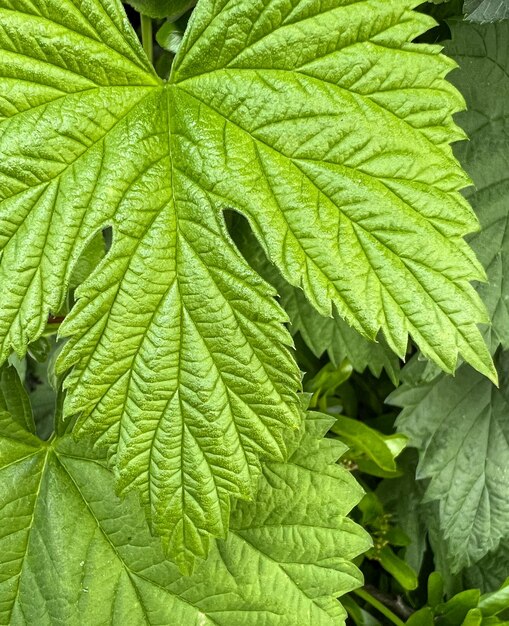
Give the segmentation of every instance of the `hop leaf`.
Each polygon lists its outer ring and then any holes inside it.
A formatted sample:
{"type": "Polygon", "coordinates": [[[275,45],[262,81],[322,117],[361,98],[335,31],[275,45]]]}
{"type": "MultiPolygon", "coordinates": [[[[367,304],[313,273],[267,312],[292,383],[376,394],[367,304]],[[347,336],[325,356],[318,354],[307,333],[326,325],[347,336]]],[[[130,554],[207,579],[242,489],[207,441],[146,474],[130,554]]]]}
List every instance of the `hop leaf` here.
{"type": "Polygon", "coordinates": [[[505,98],[500,98],[500,94],[509,94],[509,27],[507,23],[482,26],[470,25],[454,22],[451,26],[453,38],[446,46],[447,52],[460,63],[460,70],[451,74],[451,79],[466,97],[468,110],[458,115],[458,121],[468,134],[470,141],[455,145],[455,154],[475,182],[475,187],[469,188],[466,195],[476,211],[482,227],[480,231],[469,238],[471,245],[488,273],[488,282],[478,286],[478,290],[487,307],[492,323],[490,330],[493,353],[500,344],[509,350],[509,184],[507,172],[509,165],[508,134],[509,114],[505,109],[505,98]]]}
{"type": "Polygon", "coordinates": [[[419,380],[413,371],[422,367],[422,363],[412,362],[402,371],[406,382],[389,397],[388,402],[404,408],[397,421],[398,429],[410,438],[409,445],[419,449],[418,479],[431,479],[424,497],[425,501],[437,501],[438,520],[448,565],[453,573],[475,563],[509,537],[509,505],[507,501],[507,482],[505,475],[509,462],[509,396],[507,391],[509,379],[509,352],[498,355],[501,390],[466,365],[462,365],[454,379],[442,374],[431,380],[419,380]]]}
{"type": "Polygon", "coordinates": [[[231,206],[245,215],[268,255],[288,282],[301,287],[317,311],[329,316],[334,303],[340,316],[369,339],[382,331],[389,346],[403,356],[410,333],[426,355],[451,372],[460,355],[489,377],[497,376],[477,325],[489,317],[469,281],[485,276],[463,236],[478,227],[475,216],[458,191],[469,181],[453,157],[448,142],[463,136],[450,117],[463,105],[460,95],[443,78],[453,64],[434,47],[410,43],[433,22],[413,10],[414,0],[265,2],[263,10],[255,0],[198,2],[168,82],[163,84],[149,64],[118,0],[31,0],[0,0],[0,281],[5,298],[0,309],[0,355],[5,358],[13,347],[20,355],[43,331],[49,312],[59,312],[77,260],[96,234],[111,225],[114,243],[104,261],[76,292],[78,301],[62,329],[69,338],[59,366],[68,369],[66,415],[79,414],[75,434],[89,434],[112,449],[119,491],[138,487],[153,523],[184,570],[191,568],[194,557],[207,554],[209,535],[225,536],[231,498],[252,498],[260,456],[276,459],[285,457],[284,429],[300,424],[299,374],[287,347],[292,341],[281,323],[287,318],[273,299],[274,291],[249,268],[227,235],[221,211],[231,206]]]}
{"type": "Polygon", "coordinates": [[[474,22],[483,23],[500,21],[509,18],[509,0],[465,0],[464,11],[469,21],[474,22]]]}

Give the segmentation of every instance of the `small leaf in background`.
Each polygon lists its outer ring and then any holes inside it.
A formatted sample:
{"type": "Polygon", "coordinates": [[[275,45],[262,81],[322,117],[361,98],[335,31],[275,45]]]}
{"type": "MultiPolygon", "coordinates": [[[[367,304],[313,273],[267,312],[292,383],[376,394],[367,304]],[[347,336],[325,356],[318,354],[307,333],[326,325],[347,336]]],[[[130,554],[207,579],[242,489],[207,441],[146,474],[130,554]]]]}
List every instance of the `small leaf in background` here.
{"type": "MultiPolygon", "coordinates": [[[[412,541],[405,551],[405,560],[415,572],[420,572],[427,548],[427,536],[428,530],[421,502],[425,487],[415,481],[415,470],[417,463],[415,450],[407,448],[398,460],[398,465],[402,472],[400,477],[386,479],[378,485],[375,492],[382,503],[385,511],[391,515],[392,522],[398,526],[412,541]]],[[[442,601],[442,595],[440,595],[439,603],[442,601]]]]}
{"type": "Polygon", "coordinates": [[[196,4],[196,0],[128,0],[127,3],[144,15],[154,18],[167,18],[171,21],[175,21],[177,19],[190,9],[196,4]]]}
{"type": "Polygon", "coordinates": [[[413,613],[407,622],[406,621],[407,626],[435,626],[434,615],[432,609],[428,607],[425,607],[413,613]]]}
{"type": "Polygon", "coordinates": [[[47,336],[43,335],[38,339],[30,344],[29,343],[28,350],[28,354],[39,363],[44,363],[47,359],[50,353],[51,349],[51,341],[47,336]]]}
{"type": "Polygon", "coordinates": [[[54,336],[47,339],[49,346],[49,352],[44,363],[28,357],[25,384],[28,390],[35,421],[37,435],[43,440],[49,440],[56,427],[59,433],[62,425],[62,410],[63,396],[61,388],[63,378],[55,373],[55,366],[57,358],[63,344],[58,344],[54,336]]]}
{"type": "Polygon", "coordinates": [[[176,55],[183,39],[183,33],[177,24],[171,21],[166,21],[157,32],[156,37],[157,42],[161,47],[174,55],[176,55]]]}
{"type": "Polygon", "coordinates": [[[480,599],[480,593],[478,589],[472,589],[463,591],[454,596],[446,602],[436,607],[435,614],[437,616],[436,623],[442,626],[455,626],[462,623],[470,610],[477,607],[480,599]]]}
{"type": "Polygon", "coordinates": [[[460,626],[481,626],[483,619],[481,611],[478,609],[471,609],[467,614],[460,626]]]}
{"type": "Polygon", "coordinates": [[[331,363],[327,363],[318,373],[305,384],[305,391],[313,394],[310,404],[311,408],[318,406],[325,413],[328,407],[328,400],[335,395],[337,389],[349,379],[352,373],[352,366],[348,361],[344,361],[341,365],[335,366],[331,363]]]}
{"type": "Polygon", "coordinates": [[[432,572],[428,578],[427,590],[428,596],[428,605],[434,609],[442,602],[444,594],[444,584],[442,576],[439,572],[432,572]]]}
{"type": "Polygon", "coordinates": [[[418,579],[416,573],[404,560],[397,556],[389,546],[386,546],[381,549],[377,555],[377,558],[380,562],[383,568],[392,575],[399,584],[406,590],[413,590],[417,588],[418,584],[418,579]]]}
{"type": "Polygon", "coordinates": [[[464,5],[464,11],[467,17],[466,18],[468,21],[480,23],[486,23],[509,19],[509,0],[465,0],[464,5]]]}
{"type": "Polygon", "coordinates": [[[502,625],[507,623],[504,618],[500,619],[496,616],[505,612],[509,614],[509,595],[506,587],[502,586],[499,590],[481,597],[479,589],[467,589],[456,594],[447,601],[443,600],[444,588],[442,577],[439,572],[433,572],[428,579],[428,606],[422,608],[414,613],[407,622],[408,626],[479,626],[502,625]]]}
{"type": "Polygon", "coordinates": [[[491,593],[484,594],[481,598],[479,603],[479,607],[485,616],[493,616],[505,611],[509,610],[509,578],[507,578],[501,586],[499,590],[491,593]]]}
{"type": "Polygon", "coordinates": [[[12,419],[20,426],[30,433],[35,434],[35,422],[29,397],[19,376],[18,372],[14,366],[11,365],[0,368],[0,412],[9,413],[12,419]]]}
{"type": "Polygon", "coordinates": [[[344,607],[347,611],[350,618],[356,626],[382,626],[381,622],[372,615],[358,605],[351,596],[346,596],[342,601],[344,607]]]}
{"type": "Polygon", "coordinates": [[[384,435],[360,421],[339,415],[331,430],[350,448],[347,457],[356,462],[361,471],[378,476],[398,476],[396,459],[405,447],[408,439],[402,434],[384,435]]]}

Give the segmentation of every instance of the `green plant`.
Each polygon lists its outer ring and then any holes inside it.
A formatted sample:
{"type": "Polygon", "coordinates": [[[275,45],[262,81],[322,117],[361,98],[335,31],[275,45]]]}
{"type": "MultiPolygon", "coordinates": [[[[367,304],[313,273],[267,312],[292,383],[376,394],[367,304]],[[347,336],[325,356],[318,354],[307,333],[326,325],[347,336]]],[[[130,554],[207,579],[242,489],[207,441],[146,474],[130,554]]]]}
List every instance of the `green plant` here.
{"type": "MultiPolygon", "coordinates": [[[[505,100],[493,86],[508,91],[507,22],[487,26],[461,22],[461,2],[416,8],[414,0],[198,0],[132,0],[126,10],[118,0],[0,0],[0,427],[0,624],[332,625],[393,623],[458,625],[506,623],[505,566],[488,582],[486,560],[500,558],[509,543],[509,513],[506,498],[509,328],[507,146],[505,100]],[[422,590],[435,567],[443,578],[440,594],[422,590]],[[434,43],[453,31],[446,57],[434,43]]],[[[463,7],[471,20],[504,18],[504,7],[488,0],[463,7]]]]}

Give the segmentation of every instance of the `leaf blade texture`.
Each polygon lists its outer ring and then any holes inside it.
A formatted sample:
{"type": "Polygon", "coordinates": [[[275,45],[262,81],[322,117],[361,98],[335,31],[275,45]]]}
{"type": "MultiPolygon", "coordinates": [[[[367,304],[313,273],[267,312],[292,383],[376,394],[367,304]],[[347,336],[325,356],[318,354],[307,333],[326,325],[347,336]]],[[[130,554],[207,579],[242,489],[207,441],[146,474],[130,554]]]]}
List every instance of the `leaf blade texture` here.
{"type": "Polygon", "coordinates": [[[469,143],[463,142],[455,145],[455,154],[471,177],[475,186],[465,191],[481,223],[481,231],[469,237],[470,243],[487,272],[489,282],[478,285],[478,290],[487,307],[492,323],[490,330],[492,351],[501,345],[505,350],[509,349],[509,187],[507,180],[507,168],[509,164],[509,151],[507,147],[509,116],[503,104],[505,100],[504,94],[509,94],[509,53],[509,29],[507,23],[480,26],[453,22],[450,27],[454,38],[446,44],[447,53],[459,63],[460,69],[451,75],[451,80],[465,96],[468,109],[458,115],[457,120],[469,137],[469,143]]]}
{"type": "Polygon", "coordinates": [[[347,3],[331,0],[316,6],[303,0],[289,4],[271,0],[263,11],[256,1],[198,3],[168,83],[158,80],[117,0],[80,2],[0,0],[0,87],[0,157],[1,283],[8,296],[0,311],[1,357],[14,348],[20,355],[43,331],[49,313],[60,310],[74,268],[84,249],[103,228],[113,227],[113,244],[102,264],[76,291],[78,301],[61,330],[69,339],[59,360],[61,370],[72,368],[67,380],[66,415],[80,415],[75,431],[111,448],[120,491],[139,488],[154,525],[183,569],[191,569],[195,556],[206,556],[210,535],[225,536],[231,498],[251,498],[261,458],[285,457],[284,430],[299,425],[301,413],[296,395],[301,379],[288,349],[292,342],[282,323],[287,317],[273,299],[274,292],[244,261],[227,235],[221,211],[230,206],[245,214],[268,255],[289,282],[301,286],[317,310],[329,315],[333,303],[354,328],[373,339],[381,328],[391,349],[403,355],[410,332],[425,354],[451,372],[460,354],[487,375],[495,376],[490,356],[476,325],[488,317],[469,281],[483,278],[482,269],[462,236],[478,227],[474,215],[459,193],[468,180],[453,158],[448,142],[462,136],[450,117],[462,104],[460,96],[443,78],[452,65],[436,48],[409,43],[432,24],[406,1],[347,3]]]}
{"type": "Polygon", "coordinates": [[[362,373],[368,368],[378,378],[384,368],[394,382],[398,381],[400,366],[397,356],[385,345],[380,342],[371,341],[361,335],[338,315],[337,309],[333,311],[332,317],[324,317],[311,305],[300,289],[289,284],[281,275],[275,266],[269,262],[263,251],[244,221],[235,221],[231,228],[235,242],[252,267],[276,289],[282,306],[288,315],[290,324],[289,328],[293,336],[298,332],[315,356],[320,357],[326,352],[333,364],[339,366],[346,358],[357,372],[362,373]]]}
{"type": "Polygon", "coordinates": [[[134,624],[181,624],[185,626],[253,624],[330,626],[344,623],[345,612],[335,598],[362,584],[361,575],[351,560],[371,545],[367,533],[344,516],[363,494],[351,475],[334,461],[344,448],[322,437],[332,421],[326,416],[310,415],[299,449],[288,463],[272,462],[265,467],[256,501],[237,504],[228,537],[213,543],[208,560],[199,564],[191,577],[182,576],[175,564],[165,558],[160,539],[151,535],[144,512],[133,493],[123,500],[113,496],[114,478],[104,459],[94,454],[89,446],[65,436],[49,446],[34,438],[3,412],[2,419],[0,482],[0,501],[11,514],[1,536],[0,624],[82,624],[85,614],[87,623],[134,624]]]}
{"type": "Polygon", "coordinates": [[[413,373],[407,372],[407,382],[389,396],[388,402],[403,408],[397,422],[398,430],[410,437],[409,445],[419,450],[419,462],[416,474],[417,479],[430,479],[423,502],[437,501],[437,514],[443,546],[448,565],[454,573],[479,561],[509,536],[509,508],[506,496],[507,491],[506,470],[509,459],[509,432],[508,423],[509,405],[508,388],[509,356],[508,352],[500,352],[497,357],[501,386],[497,388],[467,365],[460,367],[454,379],[441,374],[431,380],[420,381],[416,362],[408,364],[413,373]]]}
{"type": "MultiPolygon", "coordinates": [[[[410,10],[413,3],[385,2],[351,6],[332,1],[317,10],[302,2],[282,9],[280,3],[272,3],[260,16],[254,3],[198,5],[191,28],[176,61],[172,80],[207,111],[208,119],[219,121],[227,151],[228,170],[235,173],[249,160],[248,178],[231,189],[213,177],[214,192],[225,195],[225,203],[240,210],[248,219],[269,256],[290,283],[301,286],[312,303],[326,316],[331,313],[331,299],[343,317],[360,332],[374,339],[381,326],[389,344],[397,354],[404,355],[408,330],[426,353],[450,372],[457,362],[450,352],[452,336],[444,336],[441,313],[422,298],[429,274],[420,275],[416,265],[428,268],[438,251],[425,248],[428,241],[448,246],[447,266],[431,266],[447,283],[458,268],[452,256],[469,266],[471,278],[485,274],[459,236],[462,229],[477,229],[472,213],[456,191],[469,182],[450,159],[448,141],[464,137],[447,114],[462,107],[462,97],[440,78],[453,66],[432,46],[413,46],[410,41],[433,24],[429,19],[410,10]],[[422,94],[429,89],[439,91],[440,120],[422,94]],[[408,265],[396,242],[386,240],[387,230],[415,253],[408,265]],[[266,178],[279,181],[270,189],[257,185],[257,206],[250,206],[255,182],[266,178]],[[413,75],[408,86],[393,69],[400,64],[413,75]],[[222,29],[227,26],[236,34],[229,45],[222,46],[222,29]],[[301,93],[313,93],[312,111],[301,107],[301,93]],[[349,24],[339,38],[330,21],[336,19],[349,24]],[[419,226],[427,224],[418,241],[412,242],[416,213],[419,226]],[[271,207],[269,224],[261,221],[258,206],[271,207]],[[315,206],[317,210],[303,217],[293,206],[315,206]],[[363,132],[355,134],[346,119],[355,124],[360,114],[363,132]],[[373,215],[366,207],[366,193],[377,208],[373,215]],[[375,71],[349,71],[358,62],[375,71]],[[218,51],[203,62],[205,46],[218,51]],[[217,93],[211,84],[218,75],[223,79],[217,93]],[[391,222],[396,209],[401,222],[396,230],[391,222]],[[426,161],[425,172],[409,166],[426,161]],[[383,131],[384,150],[380,151],[380,127],[383,131]],[[213,18],[223,6],[222,21],[213,18]],[[423,208],[423,186],[426,191],[427,208],[423,208]],[[256,77],[256,72],[263,73],[263,85],[256,77]],[[407,210],[413,215],[406,229],[407,210]],[[391,197],[390,209],[381,199],[391,197]],[[454,202],[454,219],[448,219],[454,202]],[[398,158],[400,149],[406,153],[403,159],[398,158]],[[437,318],[430,323],[431,309],[437,318]]],[[[476,329],[461,326],[456,345],[486,373],[492,368],[476,329]]],[[[465,284],[469,297],[463,303],[470,311],[474,300],[483,307],[465,284]]],[[[452,316],[456,318],[460,292],[455,290],[452,316]]],[[[478,321],[489,321],[479,310],[478,321]]],[[[447,299],[445,284],[440,294],[447,299]]]]}
{"type": "Polygon", "coordinates": [[[464,11],[468,21],[479,23],[487,23],[499,21],[509,18],[509,2],[506,0],[466,0],[464,6],[464,11]]]}

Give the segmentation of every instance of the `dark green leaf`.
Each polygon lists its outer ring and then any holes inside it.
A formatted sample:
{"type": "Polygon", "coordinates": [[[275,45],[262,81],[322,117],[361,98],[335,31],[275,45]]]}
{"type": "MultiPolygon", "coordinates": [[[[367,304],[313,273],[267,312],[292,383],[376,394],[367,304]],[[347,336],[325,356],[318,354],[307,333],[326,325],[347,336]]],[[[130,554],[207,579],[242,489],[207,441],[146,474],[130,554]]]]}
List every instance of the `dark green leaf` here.
{"type": "Polygon", "coordinates": [[[480,232],[470,237],[470,242],[487,271],[489,281],[479,285],[478,290],[489,310],[493,324],[491,331],[493,352],[499,344],[509,349],[509,181],[507,175],[509,167],[509,112],[505,104],[509,99],[509,22],[485,26],[477,26],[454,22],[451,26],[454,39],[446,44],[447,53],[457,60],[461,70],[451,73],[451,79],[464,95],[468,109],[456,118],[469,136],[469,141],[455,145],[455,153],[473,179],[475,186],[468,189],[466,194],[478,215],[482,228],[480,232]]]}
{"type": "Polygon", "coordinates": [[[445,376],[420,384],[404,384],[389,397],[388,402],[404,408],[397,422],[398,429],[410,438],[410,445],[418,448],[420,458],[417,474],[418,479],[432,478],[426,493],[426,499],[439,501],[439,520],[452,571],[457,572],[462,568],[476,562],[497,546],[500,540],[509,536],[509,505],[506,474],[509,463],[509,352],[500,354],[497,361],[501,379],[500,390],[465,364],[461,367],[455,378],[445,376]]]}
{"type": "Polygon", "coordinates": [[[469,21],[481,23],[493,22],[503,20],[509,18],[509,0],[465,0],[464,5],[464,10],[469,21]]]}

